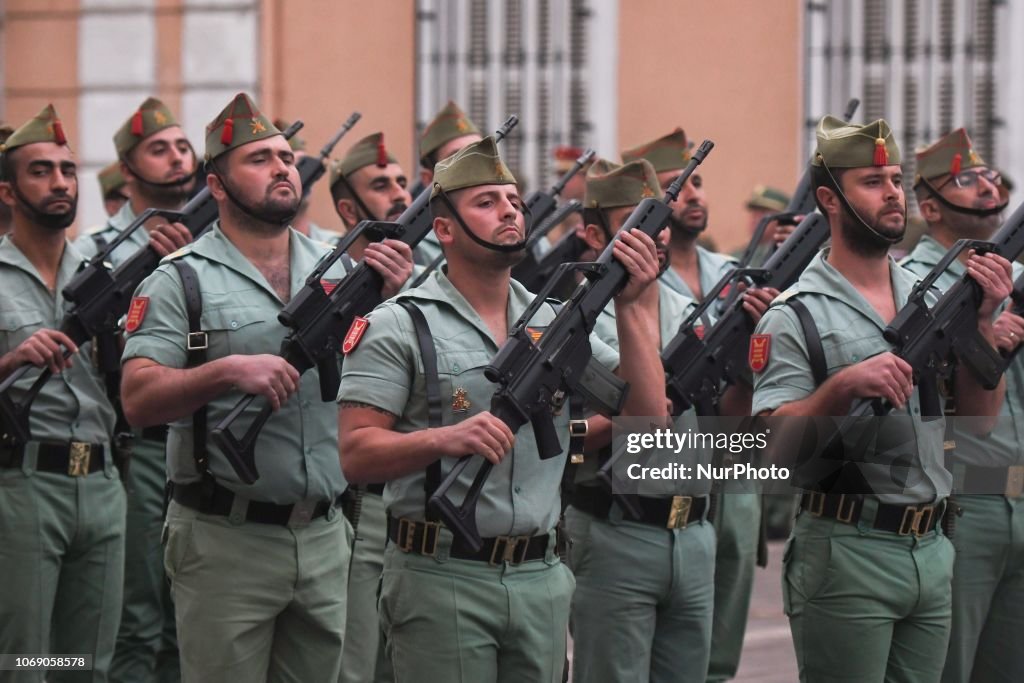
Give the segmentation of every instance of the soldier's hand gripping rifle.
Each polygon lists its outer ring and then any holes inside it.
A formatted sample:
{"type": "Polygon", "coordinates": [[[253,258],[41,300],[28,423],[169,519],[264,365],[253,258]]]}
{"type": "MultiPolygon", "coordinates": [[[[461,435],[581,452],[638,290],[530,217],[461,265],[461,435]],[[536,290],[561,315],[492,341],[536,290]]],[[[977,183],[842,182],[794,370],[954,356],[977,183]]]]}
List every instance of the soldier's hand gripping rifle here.
{"type": "MultiPolygon", "coordinates": [[[[131,298],[140,283],[158,267],[161,258],[151,246],[142,247],[116,269],[110,267],[110,254],[153,217],[160,217],[170,222],[181,222],[196,239],[217,217],[217,206],[208,188],[204,188],[180,210],[148,209],[142,213],[99,253],[81,268],[63,290],[63,298],[72,304],[59,328],[79,346],[92,338],[100,339],[116,334],[118,322],[128,309],[131,298]]],[[[0,416],[5,438],[20,444],[30,440],[29,415],[31,404],[51,375],[48,369],[44,370],[18,402],[13,399],[11,389],[33,366],[27,364],[18,368],[0,384],[0,416]]],[[[310,185],[323,174],[323,162],[339,139],[359,118],[360,114],[354,113],[318,157],[305,157],[297,166],[303,186],[310,185]]],[[[118,370],[120,359],[116,344],[104,342],[101,346],[112,352],[103,354],[100,371],[110,372],[118,370]]],[[[302,128],[303,122],[297,121],[283,133],[289,139],[302,128]]]]}
{"type": "MultiPolygon", "coordinates": [[[[794,225],[797,217],[806,216],[816,209],[814,190],[811,180],[811,165],[809,161],[787,206],[781,213],[769,214],[760,219],[754,233],[739,262],[741,268],[749,266],[754,255],[768,226],[774,223],[781,225],[794,225]]],[[[859,99],[853,98],[848,101],[847,107],[842,118],[847,121],[852,119],[859,105],[859,99]]]]}
{"type": "MultiPolygon", "coordinates": [[[[363,221],[347,234],[307,277],[304,286],[279,313],[278,320],[290,330],[282,342],[280,356],[302,373],[314,367],[318,367],[321,398],[324,402],[336,400],[340,380],[338,365],[339,354],[348,332],[366,324],[361,318],[382,302],[383,277],[362,260],[336,284],[325,288],[323,278],[357,238],[364,236],[375,242],[391,239],[400,240],[414,249],[432,228],[433,220],[429,205],[430,192],[425,189],[395,222],[363,221]]],[[[272,413],[271,405],[265,401],[242,435],[237,437],[231,427],[252,405],[257,396],[249,394],[241,398],[232,410],[212,429],[211,436],[241,480],[250,485],[260,477],[255,461],[255,444],[260,432],[272,413]]],[[[518,122],[518,117],[512,114],[494,135],[500,141],[518,122]]]]}
{"type": "MultiPolygon", "coordinates": [[[[567,264],[565,268],[583,270],[586,277],[558,313],[537,342],[530,337],[527,326],[536,311],[545,303],[547,288],[540,293],[509,332],[508,338],[484,372],[487,379],[498,385],[489,410],[515,433],[529,421],[532,425],[541,459],[555,457],[563,452],[552,418],[551,409],[570,394],[579,393],[602,412],[617,415],[624,402],[628,385],[591,358],[590,333],[599,314],[627,283],[629,276],[624,266],[613,258],[614,239],[594,264],[567,264]]],[[[428,501],[429,505],[468,548],[479,549],[482,544],[476,521],[476,508],[483,486],[493,467],[489,461],[483,460],[461,505],[456,505],[447,495],[474,456],[461,457],[428,501]]],[[[663,199],[645,198],[629,216],[621,231],[639,229],[653,239],[667,223],[671,213],[671,206],[682,186],[712,148],[711,141],[705,141],[694,154],[688,165],[668,189],[663,199]]]]}

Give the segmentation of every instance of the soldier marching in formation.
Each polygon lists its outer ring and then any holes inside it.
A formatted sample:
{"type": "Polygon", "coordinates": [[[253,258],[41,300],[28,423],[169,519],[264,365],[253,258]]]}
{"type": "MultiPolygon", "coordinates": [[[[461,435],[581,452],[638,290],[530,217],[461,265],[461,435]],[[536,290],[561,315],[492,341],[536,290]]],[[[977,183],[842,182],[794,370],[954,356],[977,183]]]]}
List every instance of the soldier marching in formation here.
{"type": "MultiPolygon", "coordinates": [[[[597,158],[565,190],[583,208],[535,246],[538,257],[564,238],[579,240],[578,253],[602,255],[577,292],[593,292],[611,272],[623,277],[597,310],[583,311],[580,297],[542,300],[511,276],[538,221],[498,145],[450,101],[422,131],[416,189],[379,132],[363,137],[323,170],[339,225],[329,231],[310,223],[303,144],[241,92],[208,124],[201,161],[170,108],[151,96],[130,113],[113,138],[117,161],[99,174],[107,222],[68,241],[78,201],[77,165],[63,123],[51,104],[19,127],[0,126],[0,229],[0,348],[0,571],[0,654],[90,654],[89,671],[0,671],[0,681],[552,681],[600,681],[724,681],[738,672],[756,563],[765,561],[761,485],[740,479],[676,481],[661,494],[627,494],[606,483],[602,467],[621,452],[614,413],[696,433],[709,415],[792,420],[845,416],[866,399],[894,415],[887,431],[853,458],[832,440],[818,457],[842,463],[826,479],[796,467],[797,509],[780,495],[772,527],[792,528],[783,558],[783,600],[802,681],[1024,681],[1024,426],[1024,364],[1015,356],[1024,335],[1022,268],[987,246],[956,251],[958,240],[991,241],[1009,202],[1006,186],[959,128],[917,152],[913,188],[927,232],[901,263],[888,253],[906,230],[907,206],[899,146],[886,120],[860,125],[823,117],[809,174],[820,219],[831,239],[783,292],[750,280],[720,287],[738,262],[697,244],[710,225],[703,172],[682,128],[622,152],[622,164],[597,158]],[[921,296],[932,304],[961,286],[971,286],[971,352],[1006,360],[990,382],[960,361],[940,383],[928,382],[883,332],[918,295],[915,285],[938,270],[921,296]],[[733,311],[747,316],[749,328],[731,340],[750,354],[734,382],[715,384],[713,406],[670,402],[660,355],[679,334],[706,336],[733,311]],[[531,395],[519,422],[497,407],[515,372],[543,364],[532,352],[574,315],[585,378],[531,395]],[[105,282],[138,277],[112,306],[101,334],[85,323],[78,283],[97,271],[105,282]],[[281,351],[307,328],[278,321],[293,307],[303,321],[311,307],[330,311],[329,341],[303,347],[304,358],[281,351]],[[221,427],[236,418],[257,425],[247,469],[221,427]],[[638,229],[643,208],[678,189],[667,220],[655,230],[638,229]],[[353,291],[373,302],[353,315],[333,295],[361,277],[371,284],[353,291]],[[889,441],[915,444],[910,466],[886,448],[889,441]],[[449,489],[468,501],[458,514],[440,504],[449,489]],[[201,226],[192,225],[201,201],[215,213],[201,226]],[[424,214],[430,228],[414,239],[412,225],[424,214]],[[594,378],[615,397],[611,412],[594,378]],[[700,307],[699,326],[679,328],[700,307]],[[520,353],[511,370],[498,359],[520,353]]],[[[701,453],[719,469],[783,456],[775,449],[705,447],[701,453]]],[[[759,186],[748,205],[758,218],[787,209],[785,192],[759,186]]],[[[789,243],[789,228],[749,246],[758,267],[789,243]]],[[[564,172],[583,150],[567,147],[555,151],[564,172]]]]}

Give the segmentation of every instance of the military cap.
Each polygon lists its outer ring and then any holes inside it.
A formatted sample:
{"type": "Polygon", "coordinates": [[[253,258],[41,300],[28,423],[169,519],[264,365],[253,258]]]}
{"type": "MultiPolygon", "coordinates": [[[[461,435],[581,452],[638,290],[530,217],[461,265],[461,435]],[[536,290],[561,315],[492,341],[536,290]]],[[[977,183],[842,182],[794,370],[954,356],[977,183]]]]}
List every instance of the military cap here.
{"type": "Polygon", "coordinates": [[[481,134],[479,129],[453,101],[449,101],[445,106],[424,129],[420,142],[420,158],[424,159],[439,149],[448,142],[459,137],[472,134],[481,134]]]}
{"type": "Polygon", "coordinates": [[[824,116],[816,128],[817,149],[812,161],[813,165],[820,166],[824,165],[830,168],[854,168],[876,166],[897,165],[901,163],[900,149],[896,142],[889,124],[882,118],[864,125],[852,124],[832,116],[824,116]]]}
{"type": "Polygon", "coordinates": [[[657,173],[651,163],[644,158],[621,165],[600,158],[593,164],[586,177],[584,207],[604,209],[636,205],[646,198],[658,196],[660,192],[657,173]]]}
{"type": "Polygon", "coordinates": [[[245,144],[283,134],[258,108],[254,102],[244,93],[239,93],[231,101],[206,128],[206,143],[205,158],[210,161],[230,150],[245,144]]]}
{"type": "Polygon", "coordinates": [[[762,209],[774,212],[781,212],[785,210],[789,203],[790,199],[789,195],[775,188],[769,187],[762,185],[757,185],[754,189],[746,204],[746,208],[751,209],[762,209]]]}
{"type": "Polygon", "coordinates": [[[0,150],[6,152],[28,144],[44,142],[51,142],[61,145],[68,145],[67,137],[60,119],[52,104],[48,104],[34,117],[12,132],[5,140],[0,150]]]}
{"type": "Polygon", "coordinates": [[[105,198],[113,192],[120,189],[125,186],[125,179],[121,171],[120,162],[115,161],[99,171],[98,178],[101,190],[101,195],[105,198]]]}
{"type": "Polygon", "coordinates": [[[949,174],[955,176],[963,170],[978,167],[987,167],[986,163],[975,151],[965,128],[959,128],[946,135],[928,147],[920,150],[916,154],[916,163],[917,167],[916,180],[923,178],[929,180],[949,174]]]}
{"type": "Polygon", "coordinates": [[[377,132],[363,138],[350,148],[344,157],[332,163],[330,169],[329,186],[333,187],[342,175],[347,178],[360,169],[372,164],[378,167],[383,168],[392,163],[397,164],[397,160],[385,146],[383,133],[377,132]]]}
{"type": "Polygon", "coordinates": [[[479,141],[470,144],[446,159],[438,162],[434,169],[434,180],[431,198],[436,197],[442,190],[448,193],[461,189],[483,185],[517,184],[516,179],[500,157],[493,137],[489,136],[479,141]]]}
{"type": "MultiPolygon", "coordinates": [[[[305,151],[307,146],[304,138],[299,137],[299,135],[295,133],[288,141],[290,148],[296,152],[305,151]]],[[[278,128],[282,133],[290,127],[291,122],[281,118],[275,118],[273,121],[274,126],[278,128]]]]}
{"type": "Polygon", "coordinates": [[[642,158],[649,160],[658,174],[667,171],[683,170],[690,161],[690,148],[684,131],[677,127],[674,131],[653,141],[622,152],[622,162],[627,164],[642,158]]]}
{"type": "Polygon", "coordinates": [[[2,146],[6,140],[14,131],[13,127],[6,124],[0,123],[0,146],[2,146]]]}
{"type": "Polygon", "coordinates": [[[179,124],[172,112],[163,102],[156,98],[149,96],[118,130],[113,137],[115,148],[119,158],[123,158],[142,140],[162,130],[179,124]]]}
{"type": "Polygon", "coordinates": [[[563,173],[567,172],[573,166],[575,162],[583,153],[584,149],[579,147],[567,145],[559,145],[553,151],[553,155],[555,162],[554,167],[556,171],[563,173]]]}

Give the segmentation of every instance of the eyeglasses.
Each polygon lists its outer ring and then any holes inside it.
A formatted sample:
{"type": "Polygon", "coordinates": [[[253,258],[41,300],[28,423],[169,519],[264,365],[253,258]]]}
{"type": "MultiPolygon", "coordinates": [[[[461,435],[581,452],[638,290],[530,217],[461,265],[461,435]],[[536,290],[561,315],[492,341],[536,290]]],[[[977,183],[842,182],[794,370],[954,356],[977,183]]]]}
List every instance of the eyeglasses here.
{"type": "Polygon", "coordinates": [[[974,187],[977,183],[979,177],[983,178],[991,184],[999,187],[1002,183],[1002,178],[1001,173],[993,169],[984,168],[979,170],[973,169],[965,170],[955,175],[951,175],[946,181],[939,185],[937,190],[952,182],[959,188],[967,188],[974,187]]]}

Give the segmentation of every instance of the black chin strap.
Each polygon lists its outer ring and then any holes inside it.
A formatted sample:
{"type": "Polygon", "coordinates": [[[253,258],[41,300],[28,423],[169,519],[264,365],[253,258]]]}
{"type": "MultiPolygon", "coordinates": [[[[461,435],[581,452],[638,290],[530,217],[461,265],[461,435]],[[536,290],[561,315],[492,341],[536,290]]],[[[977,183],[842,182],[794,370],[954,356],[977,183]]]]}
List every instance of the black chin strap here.
{"type": "MultiPolygon", "coordinates": [[[[347,180],[344,174],[339,174],[338,179],[339,182],[343,183],[348,192],[352,197],[361,211],[363,212],[367,220],[377,222],[379,220],[369,209],[358,194],[347,180]]],[[[357,215],[357,225],[359,221],[357,215]]]]}
{"type": "MultiPolygon", "coordinates": [[[[47,214],[41,211],[28,200],[21,192],[14,176],[9,181],[13,192],[23,207],[28,209],[33,223],[46,227],[52,227],[50,219],[56,216],[53,214],[47,214]]],[[[77,197],[73,198],[68,194],[67,199],[72,204],[72,208],[68,214],[62,214],[68,218],[66,224],[59,226],[62,229],[69,227],[74,221],[77,211],[77,197]]]]}
{"type": "MultiPolygon", "coordinates": [[[[440,189],[439,195],[460,226],[464,233],[480,246],[493,251],[503,253],[512,253],[525,249],[528,238],[532,228],[532,220],[526,220],[526,228],[523,240],[514,244],[506,245],[502,245],[489,242],[481,238],[472,232],[465,223],[444,190],[440,189]]],[[[529,218],[530,216],[528,207],[523,206],[524,217],[529,218]]]]}
{"type": "Polygon", "coordinates": [[[194,149],[189,142],[189,147],[193,160],[193,172],[178,180],[163,182],[157,182],[149,179],[140,173],[128,159],[126,155],[119,159],[128,169],[134,177],[140,181],[143,185],[160,189],[170,189],[183,186],[195,179],[199,171],[199,164],[194,149]]]}
{"type": "Polygon", "coordinates": [[[232,203],[244,213],[254,220],[265,223],[285,225],[289,224],[295,217],[298,213],[301,201],[296,204],[296,208],[284,219],[280,221],[269,221],[265,216],[261,216],[235,196],[226,180],[225,176],[221,172],[214,160],[208,161],[208,165],[220,182],[227,196],[232,203]]]}
{"type": "Polygon", "coordinates": [[[832,181],[836,192],[844,209],[852,216],[866,229],[880,239],[889,244],[895,244],[899,242],[903,239],[902,235],[898,237],[883,235],[864,221],[862,217],[855,211],[843,192],[839,183],[832,173],[829,167],[822,161],[822,166],[826,171],[832,181]]]}
{"type": "Polygon", "coordinates": [[[942,195],[937,188],[932,185],[928,180],[922,177],[919,182],[924,184],[928,191],[931,197],[935,198],[942,205],[955,212],[982,218],[989,217],[1001,213],[1008,205],[1008,201],[1000,205],[987,209],[979,209],[957,205],[942,195]]]}

